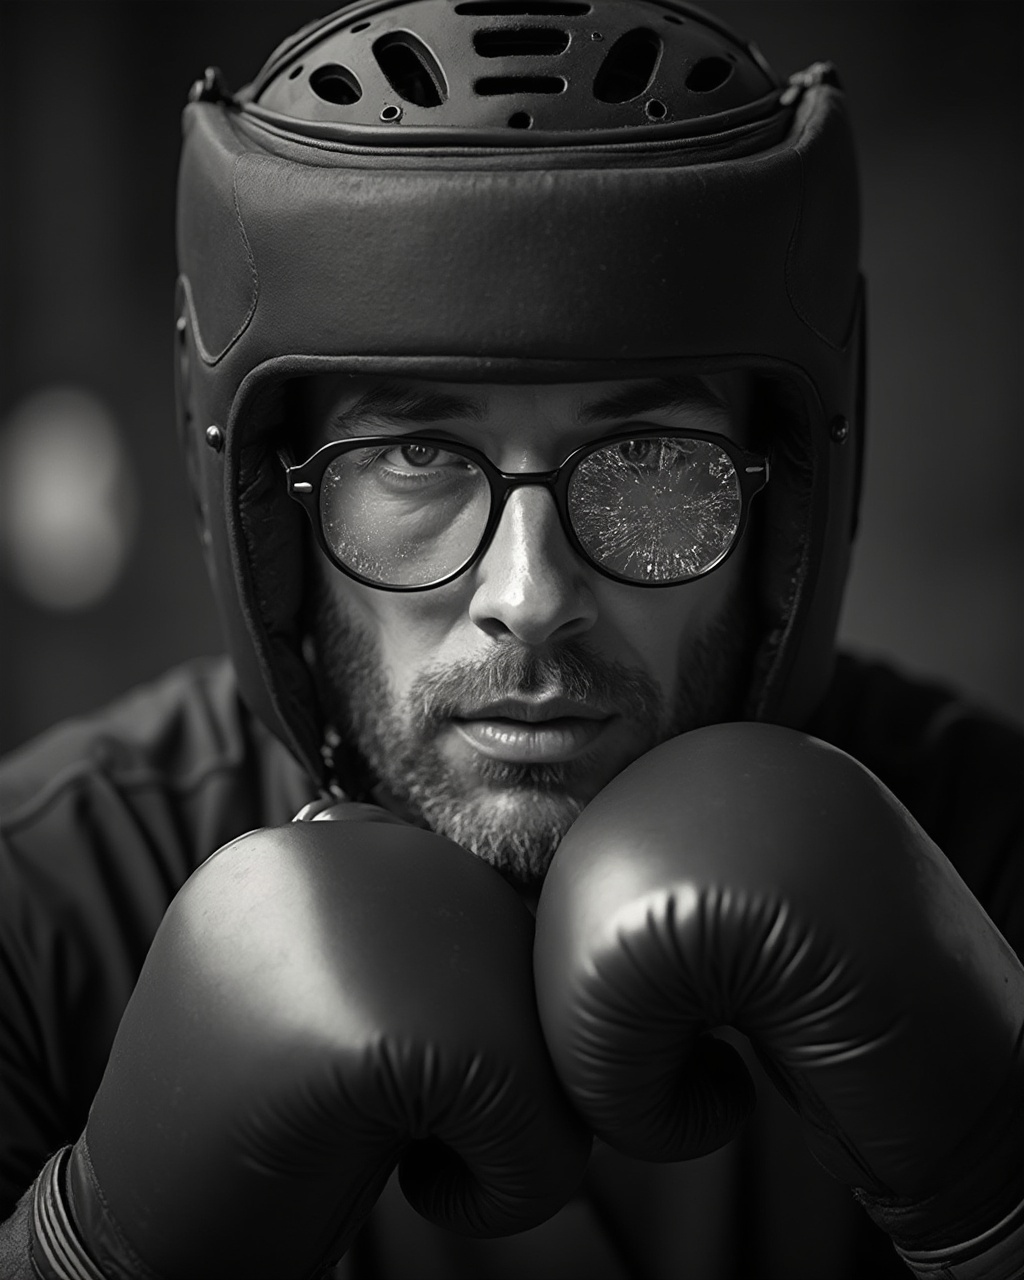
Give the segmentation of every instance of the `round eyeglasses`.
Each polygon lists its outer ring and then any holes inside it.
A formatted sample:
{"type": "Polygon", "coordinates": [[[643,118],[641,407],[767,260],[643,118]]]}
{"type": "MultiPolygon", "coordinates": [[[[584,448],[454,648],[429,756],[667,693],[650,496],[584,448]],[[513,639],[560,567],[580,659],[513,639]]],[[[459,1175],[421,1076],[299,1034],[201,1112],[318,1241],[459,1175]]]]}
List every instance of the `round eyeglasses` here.
{"type": "Polygon", "coordinates": [[[640,425],[574,450],[554,472],[506,473],[473,447],[422,434],[357,437],[327,444],[298,466],[282,456],[289,495],[305,508],[319,546],[340,570],[362,583],[393,591],[417,591],[443,585],[468,569],[487,550],[510,492],[523,485],[540,485],[551,491],[567,539],[581,557],[608,578],[638,586],[656,587],[682,584],[711,572],[731,554],[743,532],[751,498],[769,482],[769,459],[744,450],[723,436],[640,425]]]}

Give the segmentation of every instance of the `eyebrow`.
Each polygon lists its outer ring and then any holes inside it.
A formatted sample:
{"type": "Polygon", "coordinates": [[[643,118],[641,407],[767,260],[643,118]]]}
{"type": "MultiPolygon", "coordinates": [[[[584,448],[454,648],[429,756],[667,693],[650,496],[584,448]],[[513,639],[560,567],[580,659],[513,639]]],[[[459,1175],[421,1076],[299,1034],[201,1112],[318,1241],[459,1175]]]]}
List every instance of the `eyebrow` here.
{"type": "Polygon", "coordinates": [[[578,412],[579,421],[588,424],[632,418],[653,411],[671,409],[728,412],[728,404],[709,385],[696,378],[668,378],[635,383],[622,388],[605,398],[583,405],[578,412]]]}
{"type": "MultiPolygon", "coordinates": [[[[382,383],[367,389],[350,407],[332,413],[326,425],[338,436],[357,435],[368,426],[420,425],[448,421],[482,422],[486,419],[486,407],[474,398],[453,393],[382,383]]],[[[589,425],[632,418],[658,410],[671,409],[728,412],[727,403],[708,385],[697,378],[668,378],[632,383],[598,400],[583,404],[576,414],[578,423],[589,425]]]]}
{"type": "Polygon", "coordinates": [[[327,426],[338,435],[354,435],[367,425],[428,424],[448,420],[468,421],[482,421],[486,415],[483,407],[476,399],[447,392],[424,390],[383,383],[368,389],[349,407],[331,414],[327,426]]]}

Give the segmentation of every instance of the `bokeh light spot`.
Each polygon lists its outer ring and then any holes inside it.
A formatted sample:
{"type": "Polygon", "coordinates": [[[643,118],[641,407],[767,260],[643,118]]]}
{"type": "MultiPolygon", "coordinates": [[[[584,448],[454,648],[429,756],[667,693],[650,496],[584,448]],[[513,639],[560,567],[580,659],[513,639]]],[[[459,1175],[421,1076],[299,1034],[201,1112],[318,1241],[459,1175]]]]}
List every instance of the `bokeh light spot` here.
{"type": "Polygon", "coordinates": [[[0,428],[0,563],[13,585],[40,607],[58,611],[80,610],[95,605],[111,591],[123,571],[133,540],[137,504],[135,484],[114,416],[98,397],[84,389],[53,387],[36,392],[18,404],[0,428]]]}

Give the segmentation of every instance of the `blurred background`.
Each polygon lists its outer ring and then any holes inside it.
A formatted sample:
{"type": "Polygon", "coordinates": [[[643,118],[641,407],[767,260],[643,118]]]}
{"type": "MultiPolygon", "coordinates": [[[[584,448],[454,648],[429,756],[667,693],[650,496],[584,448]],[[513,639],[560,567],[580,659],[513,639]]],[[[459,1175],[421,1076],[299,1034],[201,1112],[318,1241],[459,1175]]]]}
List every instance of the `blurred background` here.
{"type": "MultiPolygon", "coordinates": [[[[220,641],[174,440],[171,372],[174,192],[180,109],[192,81],[214,63],[237,89],[284,35],[333,6],[304,0],[99,3],[94,0],[0,0],[0,736],[3,751],[63,717],[87,710],[188,655],[219,651],[220,641]]],[[[1024,8],[1018,3],[756,1],[707,5],[758,44],[778,73],[787,74],[821,58],[835,61],[849,92],[863,160],[866,268],[870,289],[870,426],[865,507],[842,633],[845,643],[962,687],[990,708],[1024,720],[1024,454],[1021,426],[1024,307],[1024,205],[1022,201],[1024,8]]]]}

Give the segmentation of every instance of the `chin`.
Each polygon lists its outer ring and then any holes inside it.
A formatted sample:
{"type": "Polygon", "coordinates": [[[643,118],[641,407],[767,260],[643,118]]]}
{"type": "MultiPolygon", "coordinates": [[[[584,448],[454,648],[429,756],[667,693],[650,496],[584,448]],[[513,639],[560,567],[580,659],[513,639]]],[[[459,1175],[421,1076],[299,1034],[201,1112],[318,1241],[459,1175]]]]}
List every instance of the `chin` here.
{"type": "Polygon", "coordinates": [[[477,788],[471,795],[458,800],[424,805],[424,815],[433,829],[458,843],[489,863],[519,887],[528,888],[539,886],[564,835],[584,806],[584,801],[558,790],[492,786],[477,788]]]}

